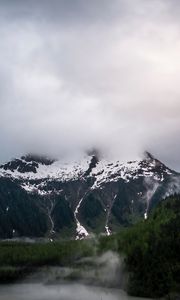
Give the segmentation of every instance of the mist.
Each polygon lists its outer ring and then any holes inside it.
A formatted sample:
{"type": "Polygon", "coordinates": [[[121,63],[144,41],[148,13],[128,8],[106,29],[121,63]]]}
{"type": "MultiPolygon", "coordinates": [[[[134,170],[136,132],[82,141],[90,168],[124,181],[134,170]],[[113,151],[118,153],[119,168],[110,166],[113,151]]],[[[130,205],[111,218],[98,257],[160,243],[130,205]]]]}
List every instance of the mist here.
{"type": "Polygon", "coordinates": [[[73,283],[82,284],[93,287],[99,287],[119,289],[126,291],[127,288],[128,274],[125,267],[124,256],[120,257],[116,252],[108,251],[101,255],[97,255],[90,257],[86,257],[76,261],[74,265],[70,267],[58,267],[60,266],[52,267],[47,267],[41,268],[36,272],[25,279],[24,283],[41,283],[46,285],[50,285],[66,283],[73,283]]]}
{"type": "Polygon", "coordinates": [[[82,284],[63,284],[60,286],[52,285],[54,286],[47,286],[40,284],[15,284],[9,287],[8,292],[6,287],[2,287],[0,293],[0,299],[7,300],[19,300],[23,299],[32,300],[50,300],[48,299],[56,300],[60,300],[58,299],[65,300],[101,300],[99,299],[108,300],[115,300],[122,299],[126,300],[135,299],[139,298],[134,298],[127,295],[121,290],[118,291],[114,290],[108,290],[104,288],[89,287],[82,284]]]}
{"type": "Polygon", "coordinates": [[[78,152],[95,147],[122,160],[134,159],[141,154],[144,150],[148,150],[172,168],[180,171],[180,158],[179,154],[180,146],[179,134],[180,122],[180,87],[179,83],[180,69],[179,55],[180,51],[180,2],[173,0],[145,0],[85,1],[80,0],[72,1],[44,1],[0,0],[0,109],[1,113],[0,124],[0,162],[28,152],[45,153],[56,157],[65,152],[78,152]]]}
{"type": "Polygon", "coordinates": [[[42,300],[50,299],[54,300],[58,299],[65,300],[89,300],[93,299],[114,300],[122,299],[127,300],[133,299],[133,297],[128,296],[125,291],[127,276],[126,271],[125,273],[124,259],[120,258],[118,254],[110,251],[109,251],[101,255],[87,258],[87,257],[77,261],[73,267],[42,267],[35,273],[30,274],[23,282],[17,283],[8,286],[1,286],[0,295],[0,299],[17,300],[23,299],[32,300],[38,299],[39,300],[44,299],[42,300]],[[72,279],[75,274],[74,280],[72,279]]]}
{"type": "MultiPolygon", "coordinates": [[[[144,219],[147,219],[148,217],[149,210],[150,206],[150,202],[151,202],[153,196],[157,190],[159,188],[160,184],[159,182],[155,182],[150,178],[146,177],[148,178],[145,178],[143,184],[146,190],[146,191],[143,197],[143,201],[144,199],[146,203],[146,209],[144,215],[144,219]]],[[[169,186],[168,189],[169,191],[169,186]]]]}

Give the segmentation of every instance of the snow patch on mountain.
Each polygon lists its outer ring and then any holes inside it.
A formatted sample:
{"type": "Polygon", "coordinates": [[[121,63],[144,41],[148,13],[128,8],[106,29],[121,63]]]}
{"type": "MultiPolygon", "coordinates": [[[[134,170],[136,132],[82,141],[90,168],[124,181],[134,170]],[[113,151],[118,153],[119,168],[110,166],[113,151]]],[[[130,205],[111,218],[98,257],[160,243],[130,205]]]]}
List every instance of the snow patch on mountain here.
{"type": "Polygon", "coordinates": [[[74,217],[76,222],[76,231],[77,233],[76,240],[83,239],[83,238],[88,236],[89,234],[85,228],[83,227],[78,219],[78,215],[79,209],[83,200],[83,197],[79,202],[76,208],[74,213],[74,217]]]}
{"type": "Polygon", "coordinates": [[[105,160],[101,160],[92,171],[90,175],[95,177],[96,179],[92,188],[92,189],[96,189],[101,187],[104,183],[111,182],[115,182],[119,180],[119,179],[123,179],[126,182],[137,179],[140,177],[147,177],[151,178],[152,176],[155,180],[163,182],[161,181],[164,181],[164,174],[172,175],[172,172],[162,164],[161,166],[161,170],[156,170],[157,166],[160,162],[154,159],[150,160],[151,159],[147,159],[145,160],[140,160],[132,161],[125,163],[120,163],[119,161],[115,161],[115,162],[105,160]]]}
{"type": "Polygon", "coordinates": [[[139,163],[138,161],[128,162],[124,164],[123,164],[118,161],[112,162],[113,161],[109,161],[102,159],[91,172],[91,176],[95,176],[96,180],[92,188],[93,189],[100,187],[103,183],[107,182],[116,181],[120,178],[128,182],[132,177],[137,178],[137,173],[136,173],[139,167],[139,163]]]}
{"type": "Polygon", "coordinates": [[[61,182],[73,181],[78,180],[82,180],[89,177],[93,179],[92,183],[91,190],[95,189],[102,188],[104,184],[121,180],[125,181],[127,183],[140,177],[151,178],[162,183],[167,175],[172,175],[172,171],[169,169],[159,161],[154,158],[150,153],[146,152],[145,157],[141,159],[130,161],[126,163],[122,163],[118,160],[114,160],[96,157],[95,155],[91,155],[85,154],[77,159],[72,158],[70,159],[51,160],[30,156],[23,157],[20,159],[16,159],[0,167],[0,176],[10,177],[11,178],[16,179],[22,182],[21,187],[30,193],[35,192],[42,196],[47,195],[52,192],[46,188],[47,182],[55,180],[61,182]]]}
{"type": "MultiPolygon", "coordinates": [[[[0,176],[4,176],[11,177],[18,179],[36,180],[39,179],[58,179],[62,181],[74,180],[82,176],[88,168],[91,160],[91,156],[86,155],[81,158],[82,159],[76,160],[66,160],[68,161],[58,160],[51,163],[53,164],[47,165],[39,163],[38,163],[36,168],[36,172],[31,171],[25,172],[20,172],[20,171],[18,166],[16,170],[6,169],[5,170],[3,166],[1,166],[0,171],[0,176]]],[[[31,164],[26,162],[27,166],[31,164]]],[[[26,161],[22,160],[20,160],[24,163],[26,161]]]]}

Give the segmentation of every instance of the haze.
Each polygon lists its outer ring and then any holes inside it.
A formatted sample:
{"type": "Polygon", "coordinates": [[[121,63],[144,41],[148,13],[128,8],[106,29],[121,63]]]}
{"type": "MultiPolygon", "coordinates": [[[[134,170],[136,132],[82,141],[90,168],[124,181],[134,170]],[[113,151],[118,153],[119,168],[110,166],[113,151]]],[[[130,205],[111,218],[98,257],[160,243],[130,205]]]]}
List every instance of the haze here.
{"type": "Polygon", "coordinates": [[[0,109],[1,113],[0,122],[0,158],[1,162],[28,152],[49,153],[56,156],[65,151],[79,151],[95,147],[125,160],[133,158],[145,150],[150,151],[169,166],[180,171],[180,141],[179,137],[180,121],[180,13],[180,2],[176,0],[90,0],[49,0],[0,0],[0,109]]]}

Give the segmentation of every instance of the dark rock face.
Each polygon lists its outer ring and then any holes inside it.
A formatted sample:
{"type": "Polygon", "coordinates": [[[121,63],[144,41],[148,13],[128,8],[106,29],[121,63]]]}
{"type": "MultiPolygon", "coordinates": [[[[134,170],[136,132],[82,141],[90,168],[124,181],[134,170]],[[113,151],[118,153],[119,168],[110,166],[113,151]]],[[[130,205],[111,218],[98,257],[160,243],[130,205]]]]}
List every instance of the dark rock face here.
{"type": "Polygon", "coordinates": [[[16,170],[21,173],[31,172],[35,173],[38,171],[36,170],[38,167],[38,163],[37,163],[33,161],[29,162],[30,163],[25,162],[20,159],[16,159],[2,166],[0,166],[2,168],[5,170],[9,170],[13,172],[16,170]]]}
{"type": "Polygon", "coordinates": [[[93,169],[93,167],[94,169],[99,161],[97,157],[98,156],[93,155],[90,163],[89,166],[88,170],[86,171],[84,175],[85,177],[89,176],[91,172],[93,169]]]}
{"type": "Polygon", "coordinates": [[[146,218],[154,206],[167,195],[178,192],[180,188],[180,174],[171,170],[158,160],[153,157],[150,153],[146,153],[144,159],[137,161],[132,161],[125,164],[103,160],[93,152],[91,156],[87,156],[80,162],[74,164],[62,163],[54,160],[34,155],[29,155],[25,156],[20,159],[16,159],[0,167],[0,238],[8,238],[25,236],[32,237],[40,237],[57,238],[61,237],[82,238],[92,233],[102,233],[109,234],[119,229],[120,227],[129,226],[142,218],[146,218]]]}
{"type": "Polygon", "coordinates": [[[39,163],[44,164],[42,165],[47,165],[47,166],[52,164],[55,160],[53,159],[51,159],[47,157],[41,156],[30,154],[27,155],[20,158],[23,159],[27,162],[33,162],[38,164],[39,163]]]}
{"type": "Polygon", "coordinates": [[[0,168],[1,168],[7,171],[8,170],[13,171],[11,172],[17,171],[20,173],[37,173],[37,170],[40,164],[48,166],[52,164],[55,160],[50,159],[42,156],[32,155],[31,156],[30,154],[26,156],[22,156],[21,159],[15,159],[5,164],[0,166],[0,168]]]}

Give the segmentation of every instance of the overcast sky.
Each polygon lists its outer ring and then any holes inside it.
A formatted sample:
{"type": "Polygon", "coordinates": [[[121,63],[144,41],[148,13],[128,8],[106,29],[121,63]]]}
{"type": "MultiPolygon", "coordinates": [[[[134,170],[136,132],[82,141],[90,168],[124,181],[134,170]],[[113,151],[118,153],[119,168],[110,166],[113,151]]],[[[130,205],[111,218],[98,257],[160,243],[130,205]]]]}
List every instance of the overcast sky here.
{"type": "Polygon", "coordinates": [[[33,0],[0,0],[0,148],[0,162],[4,161],[27,152],[45,152],[57,156],[63,151],[78,151],[85,148],[96,147],[113,154],[124,160],[134,158],[146,149],[173,168],[180,171],[180,0],[174,0],[33,0]]]}

